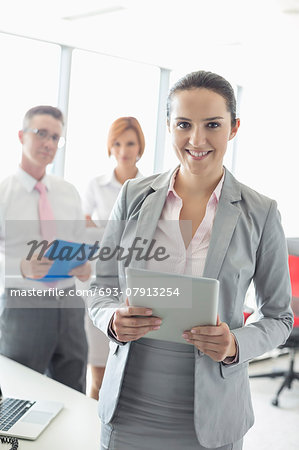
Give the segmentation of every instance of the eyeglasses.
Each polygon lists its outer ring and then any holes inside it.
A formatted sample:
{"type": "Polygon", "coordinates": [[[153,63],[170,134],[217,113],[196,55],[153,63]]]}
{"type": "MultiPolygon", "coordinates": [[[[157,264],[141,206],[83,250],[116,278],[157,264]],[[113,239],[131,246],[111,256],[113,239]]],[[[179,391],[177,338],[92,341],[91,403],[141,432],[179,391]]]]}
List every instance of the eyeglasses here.
{"type": "Polygon", "coordinates": [[[47,130],[43,129],[31,128],[28,128],[24,129],[24,132],[30,132],[36,135],[37,138],[42,141],[46,141],[50,139],[51,139],[54,144],[59,148],[62,148],[65,144],[65,138],[56,134],[50,134],[47,130]]]}

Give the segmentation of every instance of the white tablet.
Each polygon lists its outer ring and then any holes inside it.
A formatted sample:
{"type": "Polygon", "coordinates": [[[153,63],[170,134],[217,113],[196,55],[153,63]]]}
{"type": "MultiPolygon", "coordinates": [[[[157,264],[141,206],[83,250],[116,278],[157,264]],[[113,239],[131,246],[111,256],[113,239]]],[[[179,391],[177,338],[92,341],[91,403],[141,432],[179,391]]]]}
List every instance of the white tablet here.
{"type": "Polygon", "coordinates": [[[144,336],[147,338],[157,339],[182,343],[186,343],[182,335],[185,330],[190,330],[192,327],[202,325],[216,325],[218,308],[219,281],[215,279],[205,278],[201,277],[197,278],[191,276],[156,272],[142,269],[126,268],[127,290],[126,294],[129,300],[130,305],[146,307],[153,309],[153,315],[160,317],[162,321],[160,329],[149,332],[144,336]]]}

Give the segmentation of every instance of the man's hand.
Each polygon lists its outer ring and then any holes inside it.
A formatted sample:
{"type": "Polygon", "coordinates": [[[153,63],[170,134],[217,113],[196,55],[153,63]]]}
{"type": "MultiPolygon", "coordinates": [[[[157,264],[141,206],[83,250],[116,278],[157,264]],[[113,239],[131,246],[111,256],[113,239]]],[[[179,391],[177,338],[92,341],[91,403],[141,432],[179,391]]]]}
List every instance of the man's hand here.
{"type": "Polygon", "coordinates": [[[194,327],[190,330],[184,332],[183,336],[186,341],[191,343],[199,350],[210,357],[215,361],[220,362],[229,357],[235,357],[237,350],[235,339],[228,326],[225,322],[220,322],[219,316],[217,316],[217,326],[204,326],[194,327]]]}
{"type": "Polygon", "coordinates": [[[122,342],[127,342],[134,341],[144,336],[150,331],[159,329],[162,322],[162,320],[157,317],[152,316],[152,310],[144,307],[139,307],[129,306],[128,299],[126,299],[126,306],[117,309],[112,318],[111,327],[118,340],[122,342]]]}
{"type": "Polygon", "coordinates": [[[92,272],[91,267],[91,265],[88,260],[87,262],[72,269],[69,273],[70,276],[74,276],[78,278],[79,280],[83,282],[88,280],[90,277],[92,272]]]}
{"type": "Polygon", "coordinates": [[[50,261],[47,257],[43,257],[39,260],[37,259],[37,255],[33,255],[30,260],[23,259],[21,262],[21,272],[24,278],[29,278],[38,279],[42,278],[47,275],[47,274],[51,267],[54,261],[50,261]]]}

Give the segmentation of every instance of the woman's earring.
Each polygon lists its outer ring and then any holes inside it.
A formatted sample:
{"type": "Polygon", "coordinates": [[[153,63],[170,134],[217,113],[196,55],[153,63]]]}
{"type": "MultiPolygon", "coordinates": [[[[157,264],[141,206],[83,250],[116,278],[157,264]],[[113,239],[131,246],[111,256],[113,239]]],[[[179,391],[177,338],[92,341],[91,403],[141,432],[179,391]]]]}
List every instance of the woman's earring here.
{"type": "Polygon", "coordinates": [[[136,162],[140,160],[140,156],[138,155],[137,154],[136,161],[136,162]]]}

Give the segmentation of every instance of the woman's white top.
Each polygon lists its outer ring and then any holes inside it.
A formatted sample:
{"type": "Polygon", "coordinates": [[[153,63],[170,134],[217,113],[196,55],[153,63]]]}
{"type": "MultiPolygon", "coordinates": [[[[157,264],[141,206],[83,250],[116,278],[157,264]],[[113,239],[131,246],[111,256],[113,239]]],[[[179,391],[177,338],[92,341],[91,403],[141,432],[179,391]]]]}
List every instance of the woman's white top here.
{"type": "MultiPolygon", "coordinates": [[[[83,198],[83,210],[85,215],[89,215],[96,220],[107,220],[109,217],[114,204],[121,189],[122,185],[116,178],[113,169],[112,173],[103,174],[92,179],[88,185],[85,195],[83,198]]],[[[138,170],[136,177],[141,177],[142,175],[138,170]]]]}

